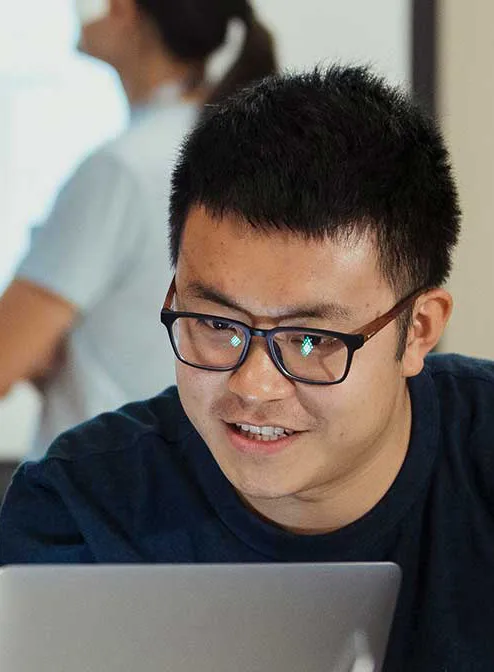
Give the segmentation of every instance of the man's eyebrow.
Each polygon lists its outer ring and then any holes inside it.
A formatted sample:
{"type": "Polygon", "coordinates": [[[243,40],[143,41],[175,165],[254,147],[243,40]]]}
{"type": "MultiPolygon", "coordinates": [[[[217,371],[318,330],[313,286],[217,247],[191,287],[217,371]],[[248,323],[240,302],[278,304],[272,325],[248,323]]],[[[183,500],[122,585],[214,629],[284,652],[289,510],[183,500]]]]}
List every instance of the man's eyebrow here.
{"type": "MultiPolygon", "coordinates": [[[[305,304],[294,306],[284,306],[276,316],[279,319],[314,318],[324,320],[351,320],[354,316],[354,311],[348,306],[334,302],[327,303],[305,304]]],[[[186,287],[185,296],[204,300],[250,315],[249,311],[234,299],[226,295],[212,287],[198,282],[193,282],[186,287]]]]}

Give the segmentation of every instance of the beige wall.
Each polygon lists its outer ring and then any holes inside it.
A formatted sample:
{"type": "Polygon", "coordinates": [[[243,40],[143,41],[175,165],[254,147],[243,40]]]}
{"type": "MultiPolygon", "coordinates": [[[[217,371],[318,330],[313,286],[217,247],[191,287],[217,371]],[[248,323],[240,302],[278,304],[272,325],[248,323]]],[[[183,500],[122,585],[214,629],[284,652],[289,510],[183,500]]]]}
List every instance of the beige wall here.
{"type": "Polygon", "coordinates": [[[489,0],[439,0],[439,113],[443,129],[452,152],[453,162],[458,177],[463,213],[463,229],[454,269],[449,287],[455,300],[454,314],[440,349],[490,358],[494,358],[494,85],[494,3],[489,0]]]}

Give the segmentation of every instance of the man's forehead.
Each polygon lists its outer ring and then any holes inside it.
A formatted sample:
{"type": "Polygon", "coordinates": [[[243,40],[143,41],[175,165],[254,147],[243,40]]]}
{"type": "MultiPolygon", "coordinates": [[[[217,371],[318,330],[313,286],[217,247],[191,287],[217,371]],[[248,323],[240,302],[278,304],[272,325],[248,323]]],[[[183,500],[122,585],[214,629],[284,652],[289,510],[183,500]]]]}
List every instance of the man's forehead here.
{"type": "MultiPolygon", "coordinates": [[[[196,205],[191,207],[185,221],[182,234],[182,249],[185,245],[189,247],[215,236],[223,238],[224,245],[239,241],[269,240],[275,245],[294,243],[310,245],[315,243],[315,239],[303,233],[292,229],[282,223],[277,224],[252,221],[241,214],[227,211],[220,212],[210,211],[205,205],[196,205]],[[235,232],[234,239],[229,239],[222,235],[226,230],[235,232]]],[[[319,243],[325,241],[321,236],[319,243]]]]}
{"type": "Polygon", "coordinates": [[[241,243],[264,241],[270,245],[274,252],[279,252],[281,248],[294,247],[299,252],[305,250],[312,254],[318,251],[326,251],[331,248],[345,249],[347,253],[359,252],[376,259],[377,246],[375,236],[367,225],[355,226],[350,224],[340,233],[331,234],[329,226],[327,236],[320,234],[310,235],[310,227],[303,231],[281,222],[252,222],[241,214],[228,212],[216,213],[199,204],[191,207],[184,223],[179,254],[187,254],[192,249],[215,238],[215,242],[220,244],[221,251],[229,250],[241,243]],[[224,235],[228,232],[234,235],[224,235]]]}
{"type": "Polygon", "coordinates": [[[181,295],[187,285],[189,295],[225,305],[242,304],[243,310],[255,305],[257,310],[263,308],[278,312],[282,305],[290,315],[294,314],[348,318],[364,304],[377,299],[373,288],[383,289],[383,280],[376,261],[375,246],[367,236],[350,236],[342,240],[324,239],[310,239],[286,229],[255,230],[250,224],[234,216],[213,217],[200,207],[190,212],[186,225],[177,267],[181,295]]]}
{"type": "Polygon", "coordinates": [[[248,314],[252,317],[260,316],[280,319],[295,318],[307,318],[349,320],[354,317],[355,312],[352,307],[335,301],[321,302],[314,301],[306,302],[290,303],[291,297],[287,296],[284,304],[271,306],[264,305],[263,296],[249,297],[232,296],[214,285],[209,283],[191,279],[182,289],[182,297],[186,300],[198,299],[235,310],[242,313],[248,314]],[[259,307],[257,311],[251,310],[257,303],[259,307]]]}

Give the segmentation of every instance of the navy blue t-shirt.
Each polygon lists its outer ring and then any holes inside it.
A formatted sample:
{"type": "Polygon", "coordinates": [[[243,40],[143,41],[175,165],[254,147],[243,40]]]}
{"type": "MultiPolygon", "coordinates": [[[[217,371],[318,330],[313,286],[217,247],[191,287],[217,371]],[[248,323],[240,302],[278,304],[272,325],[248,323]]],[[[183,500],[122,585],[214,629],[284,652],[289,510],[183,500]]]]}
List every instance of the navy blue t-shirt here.
{"type": "Polygon", "coordinates": [[[0,564],[24,563],[161,562],[394,561],[402,567],[403,581],[389,644],[386,672],[492,672],[494,668],[494,363],[454,356],[437,355],[429,357],[424,372],[409,381],[412,404],[412,434],[406,460],[386,496],[361,519],[329,535],[297,536],[259,518],[243,504],[184,413],[175,387],[148,401],[128,405],[116,412],[105,414],[62,435],[39,463],[25,463],[16,473],[0,514],[0,564]]]}

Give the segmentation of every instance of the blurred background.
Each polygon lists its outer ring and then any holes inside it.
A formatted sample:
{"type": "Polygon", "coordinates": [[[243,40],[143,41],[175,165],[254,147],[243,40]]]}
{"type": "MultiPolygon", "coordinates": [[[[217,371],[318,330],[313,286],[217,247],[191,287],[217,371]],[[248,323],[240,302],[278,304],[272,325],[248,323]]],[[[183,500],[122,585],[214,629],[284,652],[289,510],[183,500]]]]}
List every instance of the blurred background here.
{"type": "MultiPolygon", "coordinates": [[[[253,0],[258,12],[276,37],[282,67],[301,69],[335,61],[368,63],[393,82],[409,88],[438,116],[449,143],[459,182],[464,217],[463,234],[450,287],[455,299],[455,314],[440,348],[477,356],[494,357],[493,332],[494,321],[488,298],[494,286],[493,268],[494,230],[490,223],[494,197],[493,179],[494,167],[494,85],[491,74],[494,51],[490,20],[494,18],[494,6],[486,0],[471,0],[467,3],[443,0],[306,0],[302,3],[279,0],[253,0]]],[[[126,123],[128,110],[117,78],[107,66],[76,54],[73,48],[78,32],[72,0],[0,0],[0,292],[6,287],[27,244],[29,228],[44,218],[51,206],[62,181],[93,148],[118,133],[126,123]]],[[[6,399],[0,401],[0,461],[8,465],[22,458],[27,450],[35,424],[40,400],[28,385],[18,385],[6,399]]]]}

